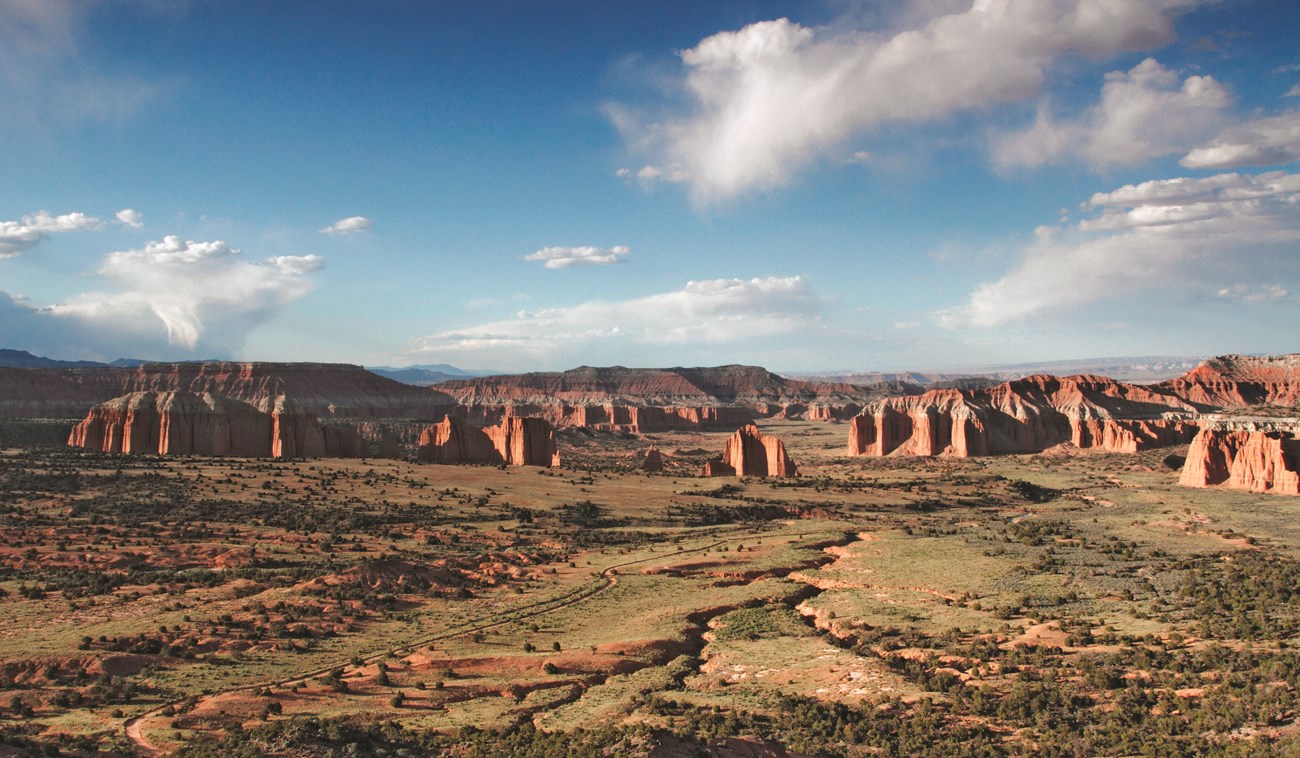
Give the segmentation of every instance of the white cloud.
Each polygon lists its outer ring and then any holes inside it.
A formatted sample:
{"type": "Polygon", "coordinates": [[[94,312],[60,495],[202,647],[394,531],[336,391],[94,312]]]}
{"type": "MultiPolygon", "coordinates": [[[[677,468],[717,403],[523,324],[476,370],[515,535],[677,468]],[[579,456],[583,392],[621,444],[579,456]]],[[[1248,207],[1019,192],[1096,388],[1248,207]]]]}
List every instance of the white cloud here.
{"type": "Polygon", "coordinates": [[[1189,168],[1229,169],[1250,166],[1274,166],[1300,160],[1300,111],[1294,111],[1239,124],[1225,130],[1208,143],[1192,150],[1179,162],[1189,168]]]}
{"type": "Polygon", "coordinates": [[[1249,304],[1253,304],[1275,300],[1287,297],[1289,293],[1286,288],[1278,284],[1270,284],[1250,285],[1239,283],[1234,285],[1220,289],[1217,294],[1221,298],[1235,300],[1249,304]]]}
{"type": "MultiPolygon", "coordinates": [[[[936,314],[945,326],[993,327],[1028,319],[1077,312],[1084,306],[1100,302],[1141,301],[1150,305],[1173,298],[1227,297],[1242,287],[1241,293],[1264,292],[1282,278],[1300,274],[1294,250],[1300,234],[1300,174],[1274,172],[1254,176],[1233,174],[1151,181],[1095,195],[1088,202],[1097,214],[1073,225],[1041,228],[1019,264],[1000,280],[977,287],[966,303],[936,314]]],[[[1247,301],[1263,302],[1267,297],[1247,301]]]]}
{"type": "Polygon", "coordinates": [[[354,233],[369,230],[373,225],[372,221],[366,217],[357,215],[338,220],[326,227],[319,230],[322,233],[332,235],[354,233]]]}
{"type": "Polygon", "coordinates": [[[782,19],[752,24],[737,31],[717,33],[680,54],[685,71],[683,87],[691,112],[662,120],[615,104],[606,110],[633,150],[651,154],[651,164],[665,175],[685,177],[697,202],[708,203],[788,183],[797,171],[832,150],[849,137],[889,122],[916,122],[947,117],[955,112],[1023,99],[1037,92],[1053,59],[1067,51],[1099,56],[1121,51],[1150,49],[1173,39],[1172,18],[1193,0],[977,0],[968,10],[933,17],[918,27],[890,35],[868,33],[842,26],[813,29],[782,19]]]}
{"type": "Polygon", "coordinates": [[[1074,119],[1056,120],[1045,110],[1040,110],[1036,124],[1023,131],[999,136],[994,147],[994,162],[1001,166],[1036,166],[1077,158],[1097,168],[1136,164],[1153,157],[1179,152],[1207,137],[1224,124],[1232,98],[1226,89],[1210,76],[1191,76],[1180,82],[1178,75],[1150,57],[1127,72],[1114,71],[1106,75],[1099,103],[1074,119]]]}
{"type": "Polygon", "coordinates": [[[118,211],[115,215],[118,222],[127,227],[133,229],[140,229],[143,225],[143,217],[141,213],[132,209],[129,208],[118,211]]]}
{"type": "Polygon", "coordinates": [[[469,354],[480,360],[517,360],[520,353],[542,360],[571,356],[571,360],[589,361],[593,351],[615,345],[639,355],[649,346],[714,346],[730,344],[752,345],[753,340],[807,332],[818,319],[823,302],[801,276],[690,281],[680,290],[621,301],[592,301],[569,307],[522,311],[513,319],[496,321],[428,336],[419,352],[469,354]]]}
{"type": "Polygon", "coordinates": [[[101,228],[102,224],[100,220],[80,212],[76,212],[53,216],[43,210],[36,213],[24,216],[18,221],[0,221],[0,258],[13,257],[47,239],[50,234],[101,228]]]}
{"type": "Polygon", "coordinates": [[[568,247],[553,246],[543,248],[524,257],[524,261],[544,261],[545,268],[556,269],[590,265],[605,265],[623,263],[631,250],[625,246],[617,246],[606,248],[590,246],[568,247]]]}
{"type": "Polygon", "coordinates": [[[305,295],[313,287],[309,275],[322,267],[322,260],[315,255],[271,257],[260,261],[244,261],[240,251],[220,241],[205,242],[185,241],[173,235],[141,248],[107,255],[97,273],[108,286],[102,291],[84,293],[41,310],[47,315],[77,323],[81,330],[113,333],[116,337],[129,336],[143,344],[156,344],[161,336],[167,345],[195,352],[228,353],[241,344],[246,334],[288,303],[305,295]]]}
{"type": "Polygon", "coordinates": [[[1300,84],[1295,84],[1282,96],[1287,97],[1295,97],[1300,96],[1300,84]]]}

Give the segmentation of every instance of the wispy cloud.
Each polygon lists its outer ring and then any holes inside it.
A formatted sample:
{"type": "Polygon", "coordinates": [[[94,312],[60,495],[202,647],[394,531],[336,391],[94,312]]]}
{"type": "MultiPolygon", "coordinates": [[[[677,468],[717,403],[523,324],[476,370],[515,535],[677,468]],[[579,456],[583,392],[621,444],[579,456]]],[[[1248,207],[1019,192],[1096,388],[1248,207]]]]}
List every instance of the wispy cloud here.
{"type": "Polygon", "coordinates": [[[1251,166],[1276,166],[1300,160],[1300,112],[1293,111],[1238,124],[1225,130],[1208,143],[1192,150],[1179,162],[1187,168],[1229,169],[1251,166]]]}
{"type": "Polygon", "coordinates": [[[1286,298],[1290,294],[1286,288],[1278,284],[1266,284],[1250,285],[1239,283],[1220,289],[1217,295],[1221,298],[1239,301],[1249,304],[1253,304],[1286,298]]]}
{"type": "Polygon", "coordinates": [[[95,4],[73,0],[12,0],[0,3],[0,101],[5,102],[5,119],[0,120],[0,130],[17,127],[36,128],[79,122],[117,122],[127,118],[174,86],[167,82],[147,81],[131,75],[106,71],[81,59],[80,48],[81,29],[95,4]]]}
{"type": "Polygon", "coordinates": [[[524,257],[524,261],[542,261],[547,269],[560,269],[578,266],[607,265],[625,262],[631,250],[625,246],[617,246],[606,248],[591,246],[565,247],[554,246],[542,248],[524,257]]]}
{"type": "Polygon", "coordinates": [[[1045,108],[1040,109],[1036,123],[1025,130],[999,136],[994,142],[993,161],[1001,167],[1024,166],[1032,167],[1068,160],[1080,160],[1099,169],[1140,163],[1154,157],[1180,152],[1217,131],[1227,120],[1227,110],[1234,100],[1226,88],[1209,76],[1190,76],[1180,82],[1177,74],[1149,57],[1127,72],[1117,71],[1106,74],[1099,103],[1073,119],[1056,119],[1045,108]]]}
{"type": "Polygon", "coordinates": [[[1240,292],[1243,302],[1265,302],[1269,297],[1246,298],[1246,294],[1264,292],[1281,278],[1300,276],[1300,262],[1293,253],[1300,236],[1300,175],[1278,171],[1254,176],[1231,173],[1199,178],[1178,178],[1145,182],[1094,195],[1087,204],[1095,214],[1072,225],[1040,228],[1018,265],[1001,279],[977,287],[965,304],[937,313],[940,323],[952,327],[990,327],[1052,315],[1075,314],[1092,303],[1137,300],[1152,303],[1168,298],[1227,297],[1240,292]]]}
{"type": "Polygon", "coordinates": [[[1157,47],[1173,39],[1173,17],[1195,3],[1190,0],[1006,0],[974,3],[967,11],[929,17],[916,27],[890,35],[866,32],[844,24],[812,29],[784,19],[763,22],[708,37],[681,55],[687,112],[663,119],[620,104],[606,109],[633,151],[649,155],[649,168],[661,176],[685,179],[697,203],[707,204],[785,184],[803,167],[837,151],[848,138],[890,122],[919,122],[947,117],[957,112],[1027,98],[1038,91],[1052,62],[1064,52],[1078,52],[1093,56],[1157,47]]]}
{"type": "Polygon", "coordinates": [[[36,213],[24,216],[19,221],[0,221],[0,258],[12,257],[48,239],[50,234],[101,228],[103,224],[99,219],[77,212],[54,216],[42,210],[36,213]]]}
{"type": "Polygon", "coordinates": [[[434,334],[426,338],[419,352],[467,354],[478,360],[516,361],[521,353],[537,361],[588,360],[591,352],[617,346],[635,355],[648,346],[683,345],[713,346],[744,343],[757,339],[796,334],[809,329],[818,321],[823,302],[801,276],[691,281],[678,290],[621,301],[596,300],[569,307],[522,311],[514,318],[434,334]]]}
{"type": "Polygon", "coordinates": [[[371,229],[373,225],[372,221],[368,217],[358,215],[337,220],[331,224],[319,230],[322,234],[335,235],[356,233],[371,229]]]}

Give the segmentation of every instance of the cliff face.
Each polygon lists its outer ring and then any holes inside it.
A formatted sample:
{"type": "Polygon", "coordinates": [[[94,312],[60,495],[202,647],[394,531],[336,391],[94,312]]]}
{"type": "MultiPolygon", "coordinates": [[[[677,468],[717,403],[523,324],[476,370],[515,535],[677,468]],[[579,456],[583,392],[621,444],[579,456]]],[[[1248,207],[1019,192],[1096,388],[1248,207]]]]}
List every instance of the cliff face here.
{"type": "Polygon", "coordinates": [[[879,395],[879,391],[847,384],[818,383],[787,379],[755,366],[729,366],[698,368],[641,369],[620,367],[583,367],[569,371],[486,377],[448,381],[434,386],[467,408],[469,418],[489,424],[508,416],[538,416],[557,426],[575,426],[644,432],[725,427],[775,415],[800,419],[810,412],[819,417],[848,418],[866,402],[879,395]]]}
{"type": "Polygon", "coordinates": [[[777,437],[763,434],[755,425],[746,425],[733,434],[726,443],[721,462],[706,462],[704,476],[718,476],[735,475],[740,476],[777,477],[798,476],[797,467],[787,454],[782,441],[777,437]]]}
{"type": "Polygon", "coordinates": [[[443,393],[394,382],[354,366],[340,364],[211,362],[207,363],[155,363],[133,368],[0,368],[0,417],[82,417],[92,406],[126,394],[138,392],[183,392],[219,395],[255,405],[264,405],[285,394],[307,411],[321,417],[438,419],[452,409],[453,401],[443,393]]]}
{"type": "Polygon", "coordinates": [[[1200,431],[1191,444],[1179,481],[1182,485],[1196,487],[1221,486],[1261,493],[1300,495],[1300,440],[1292,433],[1276,431],[1233,431],[1207,428],[1200,431]]]}
{"type": "Polygon", "coordinates": [[[531,465],[549,467],[559,466],[559,457],[552,427],[545,419],[516,417],[504,419],[496,426],[481,429],[450,415],[438,424],[427,428],[420,437],[418,458],[424,462],[452,464],[531,465]]]}
{"type": "Polygon", "coordinates": [[[449,416],[438,424],[426,428],[419,438],[418,459],[424,462],[442,464],[499,464],[504,462],[489,437],[482,429],[472,426],[458,417],[449,416]]]}
{"type": "Polygon", "coordinates": [[[313,415],[299,410],[285,411],[283,398],[268,412],[238,400],[212,393],[169,392],[133,392],[93,407],[84,419],[73,428],[68,440],[68,445],[106,452],[169,455],[204,455],[250,457],[359,457],[366,455],[366,446],[356,430],[347,428],[324,428],[313,415]]]}
{"type": "Polygon", "coordinates": [[[596,404],[574,405],[562,402],[513,402],[506,404],[470,404],[459,409],[470,421],[487,426],[498,423],[504,419],[518,417],[542,418],[555,427],[576,427],[635,433],[653,433],[677,430],[703,430],[723,428],[750,422],[759,415],[754,409],[736,406],[678,406],[656,407],[613,404],[596,404]]]}
{"type": "Polygon", "coordinates": [[[1273,356],[1252,356],[1228,355],[1210,359],[1181,377],[1159,384],[1155,388],[1180,397],[1204,409],[1239,409],[1258,405],[1291,406],[1300,405],[1300,354],[1273,356]]]}
{"type": "Polygon", "coordinates": [[[68,445],[107,452],[118,453],[265,457],[270,455],[271,419],[252,406],[208,393],[140,392],[116,398],[93,408],[73,429],[68,439],[68,445]]]}
{"type": "Polygon", "coordinates": [[[550,467],[559,465],[559,456],[552,427],[546,420],[535,418],[516,418],[503,419],[499,426],[489,427],[486,431],[497,451],[508,465],[526,465],[550,467]]]}
{"type": "Polygon", "coordinates": [[[368,453],[368,447],[359,432],[354,427],[324,427],[316,416],[285,396],[277,396],[271,405],[270,412],[272,423],[271,456],[279,458],[307,458],[326,457],[349,458],[365,457],[368,453]]]}
{"type": "Polygon", "coordinates": [[[1150,448],[1186,443],[1195,432],[1195,425],[1175,416],[1193,413],[1192,405],[1178,398],[1147,388],[1092,376],[1058,377],[1039,375],[976,390],[935,390],[919,395],[886,399],[869,405],[850,424],[848,451],[850,455],[968,456],[1038,452],[1066,442],[1080,448],[1099,448],[1115,452],[1134,452],[1150,448]]]}

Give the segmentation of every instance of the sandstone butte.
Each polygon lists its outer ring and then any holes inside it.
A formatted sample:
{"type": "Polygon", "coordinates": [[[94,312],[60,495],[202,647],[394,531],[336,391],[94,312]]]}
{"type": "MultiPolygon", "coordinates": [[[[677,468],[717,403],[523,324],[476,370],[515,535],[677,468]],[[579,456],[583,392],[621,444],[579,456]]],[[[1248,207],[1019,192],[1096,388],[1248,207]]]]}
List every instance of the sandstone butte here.
{"type": "Polygon", "coordinates": [[[783,442],[775,436],[763,434],[755,425],[749,424],[739,429],[727,440],[721,461],[710,461],[705,464],[702,476],[723,476],[792,477],[798,475],[797,467],[787,454],[783,442]]]}
{"type": "Polygon", "coordinates": [[[455,402],[444,393],[394,382],[353,365],[314,363],[216,362],[152,363],[133,368],[97,367],[71,368],[0,368],[0,417],[72,418],[84,416],[92,406],[133,392],[183,392],[219,395],[254,405],[267,405],[282,395],[292,398],[301,408],[322,418],[379,419],[407,418],[434,421],[452,410],[455,402]]]}
{"type": "Polygon", "coordinates": [[[1194,487],[1220,486],[1260,493],[1300,495],[1300,440],[1293,431],[1257,430],[1231,430],[1205,427],[1192,440],[1179,481],[1182,485],[1194,487]]]}
{"type": "Polygon", "coordinates": [[[420,436],[418,454],[419,460],[431,463],[460,464],[523,465],[550,467],[559,466],[559,457],[552,426],[545,419],[516,417],[502,419],[499,424],[485,429],[473,426],[459,417],[449,416],[438,424],[427,427],[420,436]]]}
{"type": "Polygon", "coordinates": [[[447,394],[466,410],[469,419],[486,425],[508,416],[536,416],[550,421],[554,426],[599,428],[638,433],[649,433],[683,429],[709,429],[732,428],[761,417],[828,419],[848,419],[867,401],[879,396],[879,390],[846,384],[816,383],[783,378],[760,367],[734,365],[717,367],[655,369],[614,367],[584,367],[562,372],[546,372],[445,381],[433,387],[447,394]]]}
{"type": "Polygon", "coordinates": [[[918,395],[890,398],[868,405],[850,424],[848,451],[849,455],[973,456],[1038,452],[1067,443],[1079,448],[1098,448],[1119,453],[1187,443],[1196,432],[1194,405],[1174,396],[1148,387],[1126,384],[1103,377],[1083,375],[1063,377],[1035,375],[978,390],[934,390],[918,395]]]}
{"type": "Polygon", "coordinates": [[[664,463],[662,454],[657,447],[652,446],[646,452],[644,458],[640,467],[643,472],[650,473],[658,473],[664,471],[664,463]]]}
{"type": "Polygon", "coordinates": [[[279,397],[265,410],[241,401],[208,392],[133,392],[94,406],[69,434],[68,445],[104,452],[170,455],[204,455],[254,457],[360,457],[366,455],[367,447],[356,430],[346,427],[323,427],[317,418],[279,397]]]}

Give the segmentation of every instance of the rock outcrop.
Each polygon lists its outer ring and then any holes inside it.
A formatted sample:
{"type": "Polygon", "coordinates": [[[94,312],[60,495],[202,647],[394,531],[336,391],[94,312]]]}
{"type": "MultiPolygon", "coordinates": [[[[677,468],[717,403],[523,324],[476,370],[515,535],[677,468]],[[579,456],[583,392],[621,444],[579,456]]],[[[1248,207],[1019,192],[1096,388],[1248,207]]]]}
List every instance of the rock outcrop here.
{"type": "Polygon", "coordinates": [[[454,409],[454,401],[443,393],[392,381],[351,365],[314,363],[215,362],[152,363],[132,368],[105,367],[75,368],[0,368],[0,417],[74,418],[84,416],[92,406],[133,392],[173,392],[206,393],[227,397],[257,406],[264,406],[283,394],[293,399],[302,408],[320,418],[412,418],[432,422],[454,409]]]}
{"type": "Polygon", "coordinates": [[[311,458],[326,457],[349,458],[365,457],[368,453],[368,446],[357,430],[351,427],[323,426],[318,418],[287,397],[278,395],[270,405],[269,414],[272,420],[271,456],[279,458],[311,458]]]}
{"type": "Polygon", "coordinates": [[[265,457],[271,454],[271,418],[248,404],[209,393],[161,392],[138,392],[115,398],[92,408],[85,418],[74,427],[67,442],[70,446],[115,453],[265,457]]]}
{"type": "Polygon", "coordinates": [[[850,424],[848,454],[853,455],[975,456],[1014,453],[1036,453],[1061,444],[1126,453],[1189,442],[1196,431],[1193,406],[1178,398],[1152,389],[1092,376],[1056,377],[1040,374],[980,390],[935,390],[919,395],[885,399],[869,405],[850,424]]]}
{"type": "Polygon", "coordinates": [[[786,452],[783,442],[775,436],[764,434],[753,424],[740,428],[727,440],[721,461],[710,461],[705,464],[703,476],[725,476],[729,475],[767,477],[789,477],[798,475],[797,468],[786,452]]]}
{"type": "Polygon", "coordinates": [[[356,430],[348,427],[323,427],[317,418],[278,397],[268,411],[232,398],[206,392],[133,392],[93,407],[73,429],[67,444],[103,452],[170,455],[204,455],[246,457],[363,457],[367,447],[356,430]]]}
{"type": "Polygon", "coordinates": [[[488,434],[482,429],[471,425],[458,417],[448,416],[440,423],[426,428],[419,438],[418,460],[429,463],[444,464],[481,464],[498,465],[504,462],[488,434]]]}
{"type": "Polygon", "coordinates": [[[1242,431],[1209,428],[1200,430],[1192,442],[1179,479],[1180,484],[1193,487],[1220,486],[1260,493],[1300,495],[1300,441],[1293,432],[1256,430],[1242,431]]]}
{"type": "Polygon", "coordinates": [[[528,465],[551,467],[559,465],[559,456],[552,427],[545,419],[516,417],[504,419],[498,425],[484,429],[476,427],[457,417],[449,416],[438,424],[427,428],[420,436],[418,458],[423,462],[450,464],[528,465]]]}
{"type": "Polygon", "coordinates": [[[640,467],[643,472],[650,473],[658,473],[664,471],[664,463],[662,454],[657,447],[652,447],[647,450],[640,467]]]}
{"type": "Polygon", "coordinates": [[[1277,406],[1294,407],[1300,404],[1300,354],[1271,356],[1253,356],[1229,355],[1211,358],[1181,377],[1154,386],[1153,388],[1179,397],[1205,410],[1235,410],[1255,406],[1277,406]]]}
{"type": "Polygon", "coordinates": [[[559,456],[552,426],[545,419],[516,417],[504,419],[496,427],[489,427],[486,431],[494,446],[507,465],[525,465],[551,467],[559,465],[559,456]]]}
{"type": "Polygon", "coordinates": [[[508,416],[533,416],[545,418],[555,426],[600,428],[645,433],[683,429],[713,429],[733,427],[763,417],[803,418],[816,405],[815,415],[849,418],[867,401],[882,396],[878,389],[842,384],[807,382],[783,378],[759,367],[733,365],[717,367],[653,369],[615,367],[582,367],[568,371],[485,377],[447,381],[433,387],[448,394],[466,409],[469,419],[488,424],[508,416]]]}

